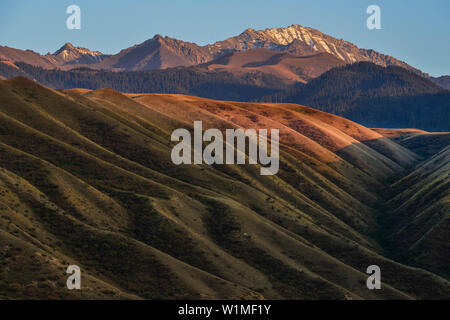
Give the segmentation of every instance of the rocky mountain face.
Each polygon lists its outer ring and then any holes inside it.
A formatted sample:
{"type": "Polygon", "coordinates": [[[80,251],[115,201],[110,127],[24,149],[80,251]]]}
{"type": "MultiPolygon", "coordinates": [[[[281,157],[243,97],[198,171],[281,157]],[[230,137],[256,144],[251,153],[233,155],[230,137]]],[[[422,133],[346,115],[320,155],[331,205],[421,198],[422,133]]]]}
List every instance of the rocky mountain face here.
{"type": "Polygon", "coordinates": [[[393,65],[400,66],[417,73],[421,73],[421,71],[408,65],[404,62],[396,59],[390,56],[379,53],[373,50],[368,50],[359,48],[350,42],[332,37],[312,28],[304,27],[300,25],[292,25],[286,28],[274,28],[262,30],[255,30],[250,28],[246,30],[238,36],[230,38],[226,40],[217,42],[210,46],[212,51],[222,51],[227,50],[236,51],[244,51],[256,48],[265,48],[276,51],[287,51],[301,56],[322,53],[328,53],[347,63],[352,63],[364,61],[368,61],[384,67],[393,65]]]}
{"type": "Polygon", "coordinates": [[[158,35],[142,43],[123,50],[117,54],[109,56],[83,48],[75,47],[69,42],[53,54],[48,54],[43,56],[29,50],[25,51],[0,46],[0,59],[9,60],[15,62],[19,61],[47,68],[54,68],[62,66],[66,69],[88,65],[91,68],[114,70],[141,70],[162,69],[181,66],[189,66],[207,63],[224,55],[236,52],[240,52],[263,48],[276,52],[286,52],[302,57],[325,53],[333,56],[344,63],[352,63],[364,61],[368,61],[381,66],[400,66],[423,76],[427,76],[417,69],[393,57],[371,50],[362,49],[347,41],[329,36],[315,29],[297,25],[293,25],[286,28],[276,28],[261,30],[248,29],[237,36],[205,46],[200,46],[196,44],[158,35]]]}
{"type": "Polygon", "coordinates": [[[99,62],[103,60],[107,56],[100,52],[96,51],[92,51],[88,49],[80,47],[74,47],[71,43],[67,43],[54,53],[52,55],[62,62],[63,64],[67,63],[68,64],[94,64],[99,62]]]}

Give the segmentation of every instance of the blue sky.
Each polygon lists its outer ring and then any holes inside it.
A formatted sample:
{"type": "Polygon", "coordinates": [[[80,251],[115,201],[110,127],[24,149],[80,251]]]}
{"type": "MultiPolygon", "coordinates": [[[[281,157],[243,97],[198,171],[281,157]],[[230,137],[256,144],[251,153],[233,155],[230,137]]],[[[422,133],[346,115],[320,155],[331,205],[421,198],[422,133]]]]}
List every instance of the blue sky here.
{"type": "Polygon", "coordinates": [[[0,44],[21,49],[30,49],[41,53],[54,52],[66,42],[107,53],[116,53],[122,49],[142,42],[158,34],[169,36],[203,45],[237,35],[247,28],[262,29],[273,27],[284,27],[295,24],[312,27],[337,38],[345,39],[363,48],[370,48],[395,57],[434,76],[450,74],[450,0],[389,0],[385,1],[373,0],[213,0],[65,0],[0,0],[0,44]],[[366,27],[366,8],[372,4],[380,5],[382,20],[382,29],[369,31],[366,27]],[[82,30],[67,30],[66,25],[66,8],[73,4],[80,6],[82,17],[82,30]]]}

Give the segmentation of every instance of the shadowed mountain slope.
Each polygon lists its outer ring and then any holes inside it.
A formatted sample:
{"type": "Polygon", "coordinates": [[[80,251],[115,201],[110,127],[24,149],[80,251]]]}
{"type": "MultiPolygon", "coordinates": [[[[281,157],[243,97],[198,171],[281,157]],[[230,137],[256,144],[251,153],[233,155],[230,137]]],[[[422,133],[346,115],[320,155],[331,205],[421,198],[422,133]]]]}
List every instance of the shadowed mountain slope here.
{"type": "Polygon", "coordinates": [[[426,268],[444,276],[450,279],[450,239],[449,235],[450,221],[450,143],[446,147],[426,161],[417,166],[410,174],[392,185],[395,196],[385,205],[389,208],[393,208],[391,215],[387,217],[386,224],[391,228],[389,242],[397,256],[406,262],[426,268]]]}
{"type": "Polygon", "coordinates": [[[385,257],[385,250],[376,236],[379,230],[381,190],[386,187],[385,180],[418,163],[419,156],[376,132],[339,117],[298,105],[227,102],[179,95],[137,94],[125,95],[110,89],[54,91],[24,78],[0,81],[0,251],[2,267],[0,271],[0,298],[148,298],[339,299],[382,299],[449,298],[450,282],[426,270],[398,263],[385,257]],[[280,130],[280,172],[273,176],[260,176],[258,165],[174,165],[171,161],[171,132],[178,127],[192,130],[193,120],[202,120],[204,128],[276,128],[280,130]],[[70,264],[80,265],[83,275],[82,290],[76,293],[65,289],[65,268],[70,264]],[[383,290],[367,290],[365,269],[372,264],[380,265],[383,273],[383,290]]]}
{"type": "Polygon", "coordinates": [[[403,146],[417,154],[427,158],[434,155],[450,144],[450,132],[427,132],[422,130],[412,129],[372,129],[391,139],[398,144],[403,146]]]}

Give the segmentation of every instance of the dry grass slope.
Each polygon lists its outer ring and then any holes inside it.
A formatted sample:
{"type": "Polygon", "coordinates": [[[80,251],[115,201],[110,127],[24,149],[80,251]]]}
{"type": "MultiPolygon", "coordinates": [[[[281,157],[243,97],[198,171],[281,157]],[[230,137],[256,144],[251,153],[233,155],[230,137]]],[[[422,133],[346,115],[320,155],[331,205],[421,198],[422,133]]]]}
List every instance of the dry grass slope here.
{"type": "MultiPolygon", "coordinates": [[[[377,237],[384,212],[379,208],[388,179],[418,164],[420,156],[376,132],[344,119],[298,105],[255,104],[218,101],[178,95],[125,95],[109,89],[54,91],[22,78],[0,81],[0,298],[96,298],[135,299],[139,298],[266,299],[433,299],[450,297],[450,282],[430,271],[446,276],[442,269],[429,266],[434,258],[444,265],[447,260],[437,257],[442,247],[415,263],[423,269],[396,262],[386,257],[386,249],[377,237]],[[221,166],[193,165],[174,166],[170,158],[171,149],[170,134],[174,129],[184,127],[192,130],[193,120],[203,120],[204,128],[279,128],[281,136],[280,172],[275,176],[260,176],[258,166],[244,165],[221,166]],[[70,264],[78,264],[83,272],[82,290],[75,292],[65,289],[65,268],[70,264]],[[365,269],[374,263],[383,269],[383,288],[376,291],[367,290],[365,269]]],[[[421,189],[427,189],[430,200],[437,197],[448,204],[448,189],[441,186],[448,178],[448,151],[420,165],[430,174],[421,189]]],[[[401,215],[402,206],[410,205],[408,186],[414,189],[416,178],[407,176],[392,188],[402,188],[408,201],[394,199],[389,202],[391,213],[401,215]]],[[[448,237],[445,220],[436,231],[424,239],[423,245],[434,245],[433,239],[448,237]]],[[[423,210],[433,210],[433,217],[439,216],[430,202],[423,204],[423,210]]],[[[411,243],[411,255],[417,250],[411,243]]],[[[416,241],[405,236],[405,241],[416,241]]]]}

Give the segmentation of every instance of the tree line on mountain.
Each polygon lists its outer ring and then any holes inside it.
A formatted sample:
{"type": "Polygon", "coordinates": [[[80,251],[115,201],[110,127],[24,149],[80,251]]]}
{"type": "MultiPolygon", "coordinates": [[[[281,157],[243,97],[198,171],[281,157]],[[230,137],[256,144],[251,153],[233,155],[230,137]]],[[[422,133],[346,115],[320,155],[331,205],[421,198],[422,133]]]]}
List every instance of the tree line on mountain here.
{"type": "Polygon", "coordinates": [[[400,67],[393,66],[385,68],[368,62],[361,62],[354,64],[334,68],[307,83],[306,85],[298,84],[292,88],[263,98],[261,100],[277,102],[287,102],[306,101],[310,104],[319,105],[323,108],[326,108],[335,113],[344,112],[355,107],[354,102],[362,98],[366,98],[373,99],[383,97],[394,97],[407,96],[421,94],[433,94],[445,91],[427,79],[405,69],[400,67]]]}
{"type": "Polygon", "coordinates": [[[383,67],[367,62],[361,62],[355,64],[334,68],[305,84],[299,84],[287,90],[263,97],[258,101],[293,103],[305,105],[348,118],[369,127],[383,127],[392,128],[413,127],[433,131],[450,131],[450,91],[443,89],[427,79],[400,67],[383,67]]]}
{"type": "Polygon", "coordinates": [[[8,78],[15,76],[24,76],[33,79],[46,86],[57,89],[81,88],[92,89],[109,88],[128,93],[166,93],[187,94],[215,99],[244,101],[256,99],[263,96],[272,94],[284,88],[280,79],[275,76],[259,72],[237,76],[225,71],[216,72],[194,67],[180,67],[161,70],[116,72],[89,69],[84,67],[65,71],[57,69],[49,70],[19,62],[15,64],[21,69],[18,70],[10,66],[0,63],[0,74],[8,78]]]}
{"type": "Polygon", "coordinates": [[[7,79],[20,76],[24,76],[27,77],[27,74],[20,69],[16,68],[13,67],[5,63],[2,63],[1,59],[0,62],[0,76],[7,79]]]}
{"type": "Polygon", "coordinates": [[[161,70],[117,72],[79,68],[68,71],[44,69],[23,63],[16,63],[19,69],[0,63],[0,75],[6,78],[17,76],[26,76],[52,88],[85,88],[89,89],[110,88],[123,92],[142,93],[169,93],[186,94],[222,100],[298,103],[342,116],[370,127],[383,127],[390,128],[413,127],[431,131],[450,131],[450,91],[443,89],[427,79],[400,67],[383,67],[367,62],[362,62],[332,69],[305,84],[299,83],[293,86],[287,86],[275,76],[258,72],[239,76],[223,71],[210,71],[197,67],[180,67],[161,70]]]}

